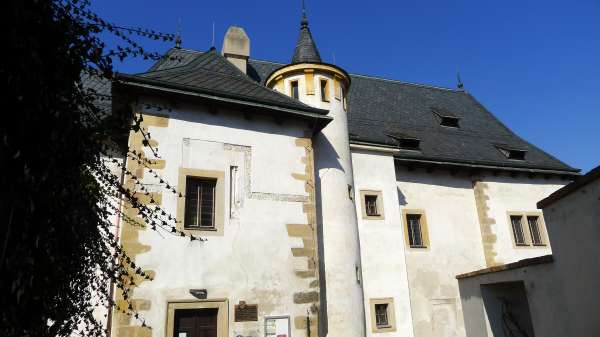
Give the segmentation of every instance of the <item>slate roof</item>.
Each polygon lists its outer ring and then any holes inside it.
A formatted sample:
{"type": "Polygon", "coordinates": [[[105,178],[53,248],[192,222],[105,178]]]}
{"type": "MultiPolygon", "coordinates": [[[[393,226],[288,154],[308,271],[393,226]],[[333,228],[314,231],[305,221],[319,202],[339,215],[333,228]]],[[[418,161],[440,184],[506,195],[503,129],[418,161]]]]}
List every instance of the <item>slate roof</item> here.
{"type": "Polygon", "coordinates": [[[150,85],[218,96],[233,99],[242,102],[251,102],[274,108],[283,108],[301,113],[307,116],[323,119],[328,119],[326,110],[316,109],[282,94],[267,88],[248,77],[213,49],[205,53],[183,53],[164,59],[162,64],[153,67],[147,72],[132,75],[120,74],[118,78],[122,80],[150,85]]]}
{"type": "Polygon", "coordinates": [[[308,21],[304,13],[301,23],[300,35],[297,42],[291,64],[304,63],[321,63],[321,58],[311,33],[308,25],[308,21]]]}
{"type": "MultiPolygon", "coordinates": [[[[419,151],[401,149],[395,156],[398,160],[409,161],[442,163],[472,166],[489,166],[493,167],[574,174],[580,171],[573,168],[521,138],[509,129],[471,95],[466,91],[411,83],[355,74],[350,74],[352,83],[348,95],[348,123],[351,143],[360,144],[368,144],[398,148],[398,137],[414,137],[420,140],[419,151]],[[526,151],[525,160],[508,159],[499,149],[499,147],[526,151]],[[459,118],[459,128],[445,127],[440,125],[440,114],[459,118]]],[[[204,53],[197,51],[173,48],[168,53],[170,57],[158,62],[150,69],[156,71],[191,63],[196,56],[204,53]]],[[[268,75],[285,64],[251,59],[248,64],[248,77],[263,86],[268,75]]],[[[207,86],[213,85],[207,82],[207,86]]]]}

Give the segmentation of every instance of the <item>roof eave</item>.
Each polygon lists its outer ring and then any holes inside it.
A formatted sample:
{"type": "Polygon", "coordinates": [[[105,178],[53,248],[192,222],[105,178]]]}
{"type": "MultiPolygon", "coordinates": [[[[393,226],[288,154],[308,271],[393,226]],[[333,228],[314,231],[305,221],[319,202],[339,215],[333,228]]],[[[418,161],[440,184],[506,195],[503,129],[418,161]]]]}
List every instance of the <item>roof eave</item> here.
{"type": "Polygon", "coordinates": [[[189,87],[152,80],[140,78],[136,76],[123,74],[119,74],[115,77],[119,84],[132,87],[158,91],[166,93],[181,95],[225,103],[248,108],[258,108],[265,111],[284,113],[284,116],[278,115],[277,117],[287,117],[306,120],[314,123],[315,128],[315,132],[319,131],[334,119],[326,115],[329,111],[320,109],[310,109],[304,110],[262,103],[254,101],[231,97],[227,97],[206,91],[195,89],[189,87]]]}

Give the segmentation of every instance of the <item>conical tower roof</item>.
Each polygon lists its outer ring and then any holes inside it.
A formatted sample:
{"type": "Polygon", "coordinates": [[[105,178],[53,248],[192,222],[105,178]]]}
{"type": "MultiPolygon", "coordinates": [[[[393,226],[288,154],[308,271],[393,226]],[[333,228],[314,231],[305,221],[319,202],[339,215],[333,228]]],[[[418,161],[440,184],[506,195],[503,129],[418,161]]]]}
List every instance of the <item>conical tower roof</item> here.
{"type": "Polygon", "coordinates": [[[301,22],[300,35],[297,42],[291,64],[302,63],[322,63],[321,58],[311,33],[308,24],[308,18],[307,20],[305,9],[303,8],[302,18],[301,22]]]}

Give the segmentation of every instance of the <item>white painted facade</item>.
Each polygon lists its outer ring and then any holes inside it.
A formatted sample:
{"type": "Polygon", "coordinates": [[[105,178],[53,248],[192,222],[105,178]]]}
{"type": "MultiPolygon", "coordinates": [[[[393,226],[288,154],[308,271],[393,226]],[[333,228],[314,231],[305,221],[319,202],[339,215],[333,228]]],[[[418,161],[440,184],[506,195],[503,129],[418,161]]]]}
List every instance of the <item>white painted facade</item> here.
{"type": "Polygon", "coordinates": [[[535,204],[565,184],[564,180],[529,177],[523,174],[514,176],[485,174],[471,175],[466,171],[452,172],[444,169],[430,170],[420,168],[410,169],[395,162],[391,153],[353,149],[352,154],[356,187],[356,212],[361,215],[360,190],[381,191],[383,199],[384,220],[359,219],[359,228],[363,269],[367,336],[465,337],[462,306],[456,275],[486,267],[478,209],[474,188],[476,181],[486,183],[485,199],[488,215],[496,222],[490,227],[497,239],[493,246],[498,263],[512,262],[528,257],[545,255],[551,253],[550,245],[542,247],[515,247],[513,241],[508,212],[540,212],[535,204]],[[371,325],[370,300],[390,297],[394,299],[396,323],[396,332],[375,333],[371,325]],[[427,248],[410,248],[407,243],[403,211],[411,212],[415,210],[422,211],[425,216],[428,228],[429,244],[427,248]]]}

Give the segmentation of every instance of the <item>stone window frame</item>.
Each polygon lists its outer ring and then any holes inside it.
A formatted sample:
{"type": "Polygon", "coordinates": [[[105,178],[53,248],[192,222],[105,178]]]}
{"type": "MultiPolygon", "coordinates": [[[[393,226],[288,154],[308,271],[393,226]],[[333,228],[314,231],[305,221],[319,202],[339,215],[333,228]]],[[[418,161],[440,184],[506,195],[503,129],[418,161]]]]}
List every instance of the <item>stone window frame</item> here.
{"type": "Polygon", "coordinates": [[[538,248],[544,249],[549,247],[549,239],[547,233],[545,221],[543,216],[543,212],[539,211],[507,211],[507,221],[509,233],[513,247],[513,248],[518,249],[534,249],[538,248]],[[521,216],[521,223],[523,230],[525,238],[525,244],[516,244],[514,232],[512,227],[511,216],[521,216]],[[531,234],[527,217],[532,217],[530,216],[534,216],[538,217],[538,227],[543,244],[533,244],[531,234]]]}
{"type": "Polygon", "coordinates": [[[395,310],[394,303],[394,298],[389,297],[387,298],[371,298],[369,301],[370,315],[371,327],[371,331],[375,333],[380,333],[395,332],[396,330],[395,310]],[[388,325],[384,327],[378,327],[376,323],[376,318],[375,305],[378,304],[387,304],[387,311],[388,325]]]}
{"type": "Polygon", "coordinates": [[[301,90],[300,79],[298,78],[294,79],[290,79],[288,82],[289,88],[289,97],[296,100],[300,100],[301,96],[301,90]],[[296,84],[297,88],[297,93],[298,97],[294,97],[294,91],[293,93],[294,83],[296,84]]]}
{"type": "Polygon", "coordinates": [[[228,321],[229,319],[229,314],[228,310],[229,308],[227,299],[213,299],[209,300],[181,301],[167,302],[167,319],[165,327],[166,330],[165,337],[174,337],[174,330],[175,310],[186,309],[218,309],[217,318],[217,337],[228,337],[229,327],[228,321]]]}
{"type": "Polygon", "coordinates": [[[378,190],[360,190],[360,196],[362,212],[362,218],[366,220],[385,220],[384,206],[383,197],[382,191],[378,190]],[[366,204],[366,196],[377,196],[377,205],[378,215],[367,215],[366,204]]]}
{"type": "Polygon", "coordinates": [[[429,250],[431,245],[430,244],[428,225],[428,223],[425,210],[421,209],[402,209],[402,219],[405,242],[407,248],[413,250],[429,250]],[[420,215],[421,237],[423,245],[421,246],[411,246],[410,244],[408,228],[408,223],[407,216],[409,215],[420,215]]]}
{"type": "Polygon", "coordinates": [[[224,193],[225,187],[225,171],[208,170],[187,168],[179,168],[178,189],[184,194],[186,190],[186,179],[188,176],[200,178],[212,179],[216,179],[214,219],[214,227],[208,228],[184,228],[185,214],[185,198],[178,198],[177,205],[177,219],[176,228],[184,233],[191,234],[209,236],[223,236],[224,232],[224,212],[226,202],[224,193]]]}

